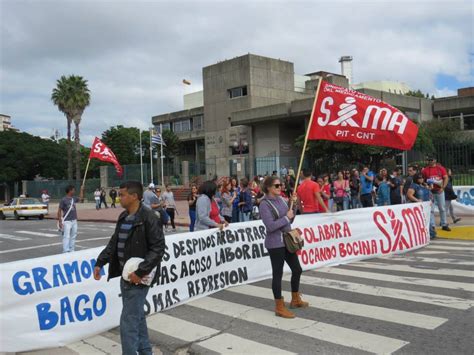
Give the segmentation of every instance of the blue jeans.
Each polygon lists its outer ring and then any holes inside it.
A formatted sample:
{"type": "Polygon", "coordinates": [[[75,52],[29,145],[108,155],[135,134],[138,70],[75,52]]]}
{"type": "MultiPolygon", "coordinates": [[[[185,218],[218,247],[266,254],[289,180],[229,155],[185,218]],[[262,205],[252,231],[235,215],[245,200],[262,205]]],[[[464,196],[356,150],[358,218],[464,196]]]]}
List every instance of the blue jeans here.
{"type": "Polygon", "coordinates": [[[233,206],[232,211],[232,223],[236,223],[240,221],[239,218],[239,210],[238,206],[233,206]]]}
{"type": "Polygon", "coordinates": [[[190,225],[190,231],[192,232],[194,231],[194,227],[196,219],[196,212],[197,211],[189,209],[190,225]]]}
{"type": "Polygon", "coordinates": [[[431,207],[430,218],[430,238],[432,238],[436,237],[435,218],[434,209],[434,205],[433,203],[431,207]]]}
{"type": "Polygon", "coordinates": [[[72,252],[74,251],[75,247],[75,242],[77,235],[77,220],[73,220],[71,221],[64,221],[63,224],[63,241],[62,239],[63,247],[63,253],[72,252]]]}
{"type": "Polygon", "coordinates": [[[120,320],[120,331],[122,350],[122,355],[136,355],[137,353],[143,355],[152,355],[152,348],[149,340],[146,321],[144,308],[146,296],[149,290],[148,286],[130,284],[121,278],[120,283],[121,294],[123,307],[120,320]]]}
{"type": "Polygon", "coordinates": [[[440,216],[440,222],[441,226],[447,226],[446,208],[445,205],[445,195],[444,191],[440,193],[435,193],[431,194],[433,195],[434,204],[436,204],[438,208],[440,216]]]}
{"type": "Polygon", "coordinates": [[[95,200],[96,205],[96,209],[100,209],[101,208],[100,201],[101,200],[95,200]]]}
{"type": "Polygon", "coordinates": [[[240,222],[243,222],[250,221],[250,212],[242,212],[241,210],[240,215],[240,222]]]}
{"type": "Polygon", "coordinates": [[[351,196],[351,209],[361,208],[362,207],[359,196],[357,195],[355,196],[351,196]]]}

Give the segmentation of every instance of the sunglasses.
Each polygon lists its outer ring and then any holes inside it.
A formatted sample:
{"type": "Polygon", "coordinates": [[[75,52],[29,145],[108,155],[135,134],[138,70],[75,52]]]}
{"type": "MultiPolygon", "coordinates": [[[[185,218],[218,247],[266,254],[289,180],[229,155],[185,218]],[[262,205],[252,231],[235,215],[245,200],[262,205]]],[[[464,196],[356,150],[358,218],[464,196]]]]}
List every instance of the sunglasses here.
{"type": "Polygon", "coordinates": [[[274,184],[273,187],[277,188],[281,188],[282,186],[282,184],[274,184]]]}

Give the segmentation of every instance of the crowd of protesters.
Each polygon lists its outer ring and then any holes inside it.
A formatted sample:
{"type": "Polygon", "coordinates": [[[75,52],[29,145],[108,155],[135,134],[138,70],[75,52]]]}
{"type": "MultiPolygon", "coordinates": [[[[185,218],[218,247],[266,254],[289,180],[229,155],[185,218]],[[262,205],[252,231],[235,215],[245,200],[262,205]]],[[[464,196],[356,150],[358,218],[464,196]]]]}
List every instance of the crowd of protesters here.
{"type": "MultiPolygon", "coordinates": [[[[265,179],[270,177],[278,178],[280,198],[287,203],[295,195],[295,214],[322,213],[377,206],[384,206],[423,201],[431,201],[437,206],[440,213],[440,225],[444,231],[450,231],[447,219],[447,213],[451,216],[453,224],[461,219],[454,215],[451,201],[456,199],[452,184],[451,170],[445,168],[432,157],[428,157],[426,166],[421,168],[413,164],[408,167],[407,176],[403,177],[399,168],[389,171],[382,167],[377,173],[371,170],[369,166],[363,166],[359,169],[343,170],[331,173],[315,174],[311,170],[302,169],[297,191],[294,195],[296,176],[293,168],[281,168],[279,174],[276,170],[269,176],[257,176],[250,180],[243,178],[238,181],[235,177],[226,177],[205,182],[200,186],[193,185],[188,198],[191,231],[217,227],[222,228],[231,223],[260,219],[260,204],[265,195],[263,188],[265,179]]],[[[434,217],[434,212],[431,221],[431,237],[436,237],[434,217]]]]}

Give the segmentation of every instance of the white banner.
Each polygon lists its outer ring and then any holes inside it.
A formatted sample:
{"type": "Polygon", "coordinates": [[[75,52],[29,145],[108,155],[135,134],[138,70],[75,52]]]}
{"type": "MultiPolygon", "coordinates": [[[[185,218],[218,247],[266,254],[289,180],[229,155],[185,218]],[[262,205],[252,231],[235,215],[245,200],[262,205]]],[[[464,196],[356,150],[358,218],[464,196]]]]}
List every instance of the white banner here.
{"type": "MultiPolygon", "coordinates": [[[[1,352],[14,352],[61,346],[106,331],[119,325],[119,319],[122,307],[120,298],[119,277],[107,282],[105,276],[98,282],[92,278],[95,259],[103,248],[95,248],[82,251],[8,263],[1,265],[0,291],[1,352]]],[[[213,293],[231,286],[254,282],[271,277],[271,265],[264,243],[266,230],[261,221],[233,224],[222,232],[213,230],[179,234],[166,237],[167,250],[162,265],[159,284],[151,288],[147,298],[146,309],[147,314],[158,312],[213,293]]],[[[351,210],[332,214],[306,215],[297,217],[293,226],[301,229],[305,238],[305,248],[298,254],[304,271],[312,269],[413,250],[429,243],[429,203],[402,205],[351,210]]]]}
{"type": "Polygon", "coordinates": [[[459,215],[474,216],[474,186],[455,186],[453,188],[455,193],[458,197],[457,200],[453,200],[452,203],[455,216],[459,215]]]}

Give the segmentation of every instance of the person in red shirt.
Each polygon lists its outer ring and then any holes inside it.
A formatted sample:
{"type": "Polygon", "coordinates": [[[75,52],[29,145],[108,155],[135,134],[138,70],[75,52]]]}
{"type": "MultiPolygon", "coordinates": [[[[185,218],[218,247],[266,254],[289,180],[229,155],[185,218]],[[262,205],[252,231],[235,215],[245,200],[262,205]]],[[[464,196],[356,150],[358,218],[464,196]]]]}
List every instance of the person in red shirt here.
{"type": "Polygon", "coordinates": [[[329,211],[329,207],[330,191],[330,184],[325,184],[324,180],[322,176],[320,176],[317,181],[320,187],[320,193],[325,205],[319,204],[319,212],[325,212],[325,206],[328,211],[329,211]]]}
{"type": "Polygon", "coordinates": [[[433,196],[434,204],[436,204],[438,208],[440,216],[440,222],[441,226],[444,231],[452,231],[449,227],[447,222],[445,202],[445,195],[444,190],[449,180],[448,175],[446,169],[442,165],[437,163],[436,157],[427,157],[427,161],[428,165],[422,169],[421,173],[426,182],[430,185],[432,194],[433,196]]]}
{"type": "Polygon", "coordinates": [[[320,206],[322,206],[323,212],[328,212],[328,208],[326,206],[321,196],[321,189],[319,184],[311,180],[312,175],[310,171],[304,168],[302,172],[304,179],[303,181],[297,189],[297,193],[300,210],[303,214],[316,213],[320,213],[320,206]]]}

